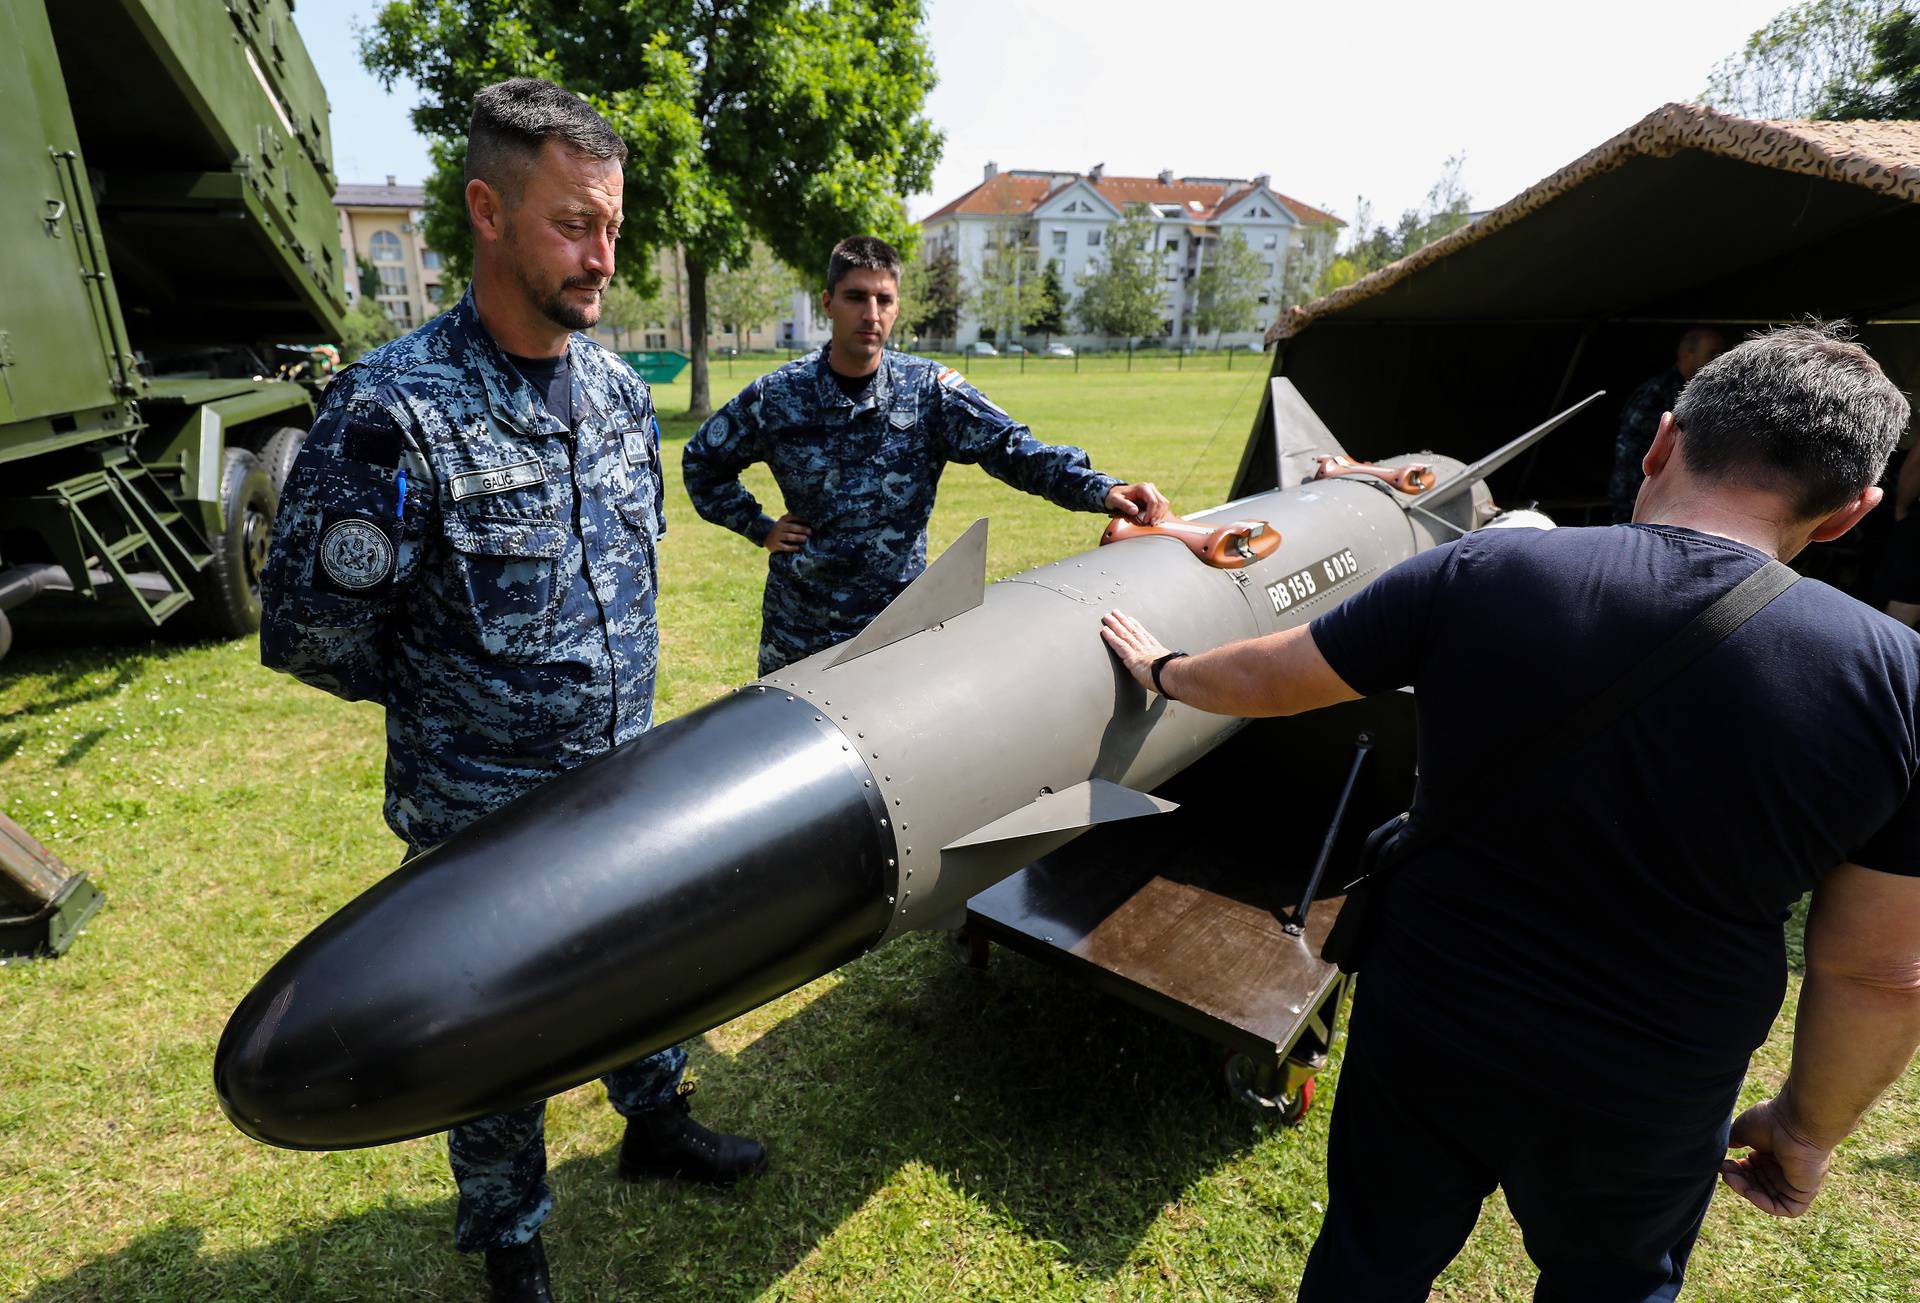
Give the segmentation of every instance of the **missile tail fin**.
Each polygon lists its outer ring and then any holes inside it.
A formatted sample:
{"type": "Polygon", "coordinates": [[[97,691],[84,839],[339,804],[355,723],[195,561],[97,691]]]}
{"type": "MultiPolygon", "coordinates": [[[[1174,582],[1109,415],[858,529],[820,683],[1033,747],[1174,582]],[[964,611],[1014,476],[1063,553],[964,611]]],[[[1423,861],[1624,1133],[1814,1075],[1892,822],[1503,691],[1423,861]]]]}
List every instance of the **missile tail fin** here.
{"type": "Polygon", "coordinates": [[[1468,466],[1447,481],[1421,496],[1417,501],[1418,507],[1430,511],[1489,476],[1603,396],[1606,391],[1599,390],[1468,466]]]}
{"type": "Polygon", "coordinates": [[[947,844],[942,850],[948,851],[1035,836],[1078,832],[1104,823],[1170,812],[1178,808],[1177,804],[1103,779],[1093,779],[1055,793],[1044,793],[1034,801],[947,844]]]}
{"type": "Polygon", "coordinates": [[[1272,415],[1279,489],[1291,489],[1311,478],[1318,468],[1317,459],[1322,456],[1346,456],[1346,450],[1309,405],[1290,380],[1284,377],[1275,377],[1271,382],[1269,407],[1272,415]]]}
{"type": "Polygon", "coordinates": [[[980,605],[984,599],[988,526],[987,517],[977,520],[860,633],[843,645],[827,668],[836,668],[870,652],[917,634],[980,605]]]}

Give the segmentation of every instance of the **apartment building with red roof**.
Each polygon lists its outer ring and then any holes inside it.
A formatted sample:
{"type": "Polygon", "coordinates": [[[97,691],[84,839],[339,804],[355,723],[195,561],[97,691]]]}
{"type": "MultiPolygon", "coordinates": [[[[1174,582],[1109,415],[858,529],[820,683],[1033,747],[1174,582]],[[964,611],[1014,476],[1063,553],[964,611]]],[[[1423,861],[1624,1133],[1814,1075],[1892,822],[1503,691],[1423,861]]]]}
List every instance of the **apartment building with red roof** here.
{"type": "MultiPolygon", "coordinates": [[[[990,241],[1009,235],[1033,248],[1037,263],[1054,262],[1070,296],[1075,295],[1080,276],[1101,261],[1109,227],[1134,205],[1144,205],[1152,216],[1165,286],[1164,334],[1174,343],[1213,345],[1213,338],[1197,338],[1191,320],[1196,307],[1195,283],[1218,241],[1232,230],[1239,230],[1262,260],[1266,278],[1260,297],[1260,319],[1252,329],[1225,336],[1224,345],[1257,344],[1284,306],[1281,295],[1288,254],[1310,238],[1323,238],[1336,217],[1274,190],[1266,173],[1251,178],[1175,177],[1169,169],[1153,177],[1109,176],[1101,164],[1083,173],[1018,169],[1004,171],[988,162],[981,183],[922,220],[924,257],[951,250],[958,259],[963,284],[977,275],[990,241]]],[[[956,346],[991,336],[963,304],[956,346]]],[[[1066,335],[1068,344],[1093,342],[1087,337],[1066,335]]]]}

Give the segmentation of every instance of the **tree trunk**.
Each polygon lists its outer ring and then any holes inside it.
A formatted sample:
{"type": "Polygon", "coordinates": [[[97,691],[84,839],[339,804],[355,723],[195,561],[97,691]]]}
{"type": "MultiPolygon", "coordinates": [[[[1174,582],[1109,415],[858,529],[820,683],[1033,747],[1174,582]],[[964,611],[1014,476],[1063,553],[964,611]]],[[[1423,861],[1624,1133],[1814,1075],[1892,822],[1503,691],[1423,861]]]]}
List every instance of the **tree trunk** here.
{"type": "Polygon", "coordinates": [[[712,412],[709,378],[707,270],[703,262],[689,255],[686,260],[688,284],[690,376],[690,404],[687,414],[690,419],[705,420],[712,412]]]}

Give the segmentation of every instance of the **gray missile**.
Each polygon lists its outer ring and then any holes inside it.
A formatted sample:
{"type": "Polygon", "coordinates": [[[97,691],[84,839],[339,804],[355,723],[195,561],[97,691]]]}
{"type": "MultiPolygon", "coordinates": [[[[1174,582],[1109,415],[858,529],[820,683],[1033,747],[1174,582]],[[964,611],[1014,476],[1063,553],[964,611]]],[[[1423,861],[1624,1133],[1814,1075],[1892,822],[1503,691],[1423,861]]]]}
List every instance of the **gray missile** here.
{"type": "Polygon", "coordinates": [[[555,1094],[759,1006],[908,931],[957,925],[970,897],[1094,826],[1174,809],[1151,791],[1233,734],[1244,723],[1142,693],[1098,638],[1102,613],[1122,605],[1173,645],[1201,649],[1302,624],[1415,552],[1484,526],[1539,522],[1500,519],[1482,480],[1580,408],[1573,408],[1472,466],[1427,453],[1356,465],[1283,378],[1272,394],[1281,487],[1151,530],[1111,527],[1107,545],[987,584],[985,520],[976,523],[860,635],[659,727],[497,811],[388,876],[322,924],[260,978],[232,1015],[215,1055],[215,1086],[226,1115],[248,1136],[286,1148],[338,1149],[401,1141],[555,1094]]]}

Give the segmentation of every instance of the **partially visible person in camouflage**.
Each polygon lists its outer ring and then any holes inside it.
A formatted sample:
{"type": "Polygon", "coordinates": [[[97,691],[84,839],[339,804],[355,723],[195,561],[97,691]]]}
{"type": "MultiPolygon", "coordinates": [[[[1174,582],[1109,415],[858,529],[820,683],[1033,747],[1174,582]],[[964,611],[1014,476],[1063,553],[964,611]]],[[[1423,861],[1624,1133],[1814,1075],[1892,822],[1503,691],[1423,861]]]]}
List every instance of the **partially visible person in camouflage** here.
{"type": "Polygon", "coordinates": [[[822,303],[833,332],[828,346],[753,382],[703,424],[682,452],[684,483],[700,516],[738,532],[771,553],[764,595],[758,672],[763,675],[855,636],[926,567],[927,527],[940,474],[948,462],[976,464],[998,479],[1067,508],[1155,522],[1169,514],[1168,502],[1151,483],[1127,484],[1092,469],[1084,450],[1042,443],[951,368],[884,348],[898,311],[899,254],[874,237],[850,237],[832,251],[822,303]],[[769,464],[784,498],[785,514],[775,521],[738,479],[756,461],[769,464]]]}
{"type": "MultiPolygon", "coordinates": [[[[647,386],[614,356],[579,334],[597,321],[622,217],[624,144],[586,103],[551,83],[517,78],[476,94],[468,147],[466,201],[476,244],[471,289],[456,307],[344,370],[332,383],[284,491],[263,586],[262,662],[348,700],[376,700],[387,710],[386,819],[415,855],[562,772],[635,738],[650,726],[657,654],[656,543],[664,530],[658,430],[647,386]]],[[[540,1227],[549,1211],[542,1102],[454,1128],[448,1154],[459,1188],[456,1247],[485,1254],[494,1299],[550,1299],[540,1227]]],[[[704,1129],[687,1115],[684,1051],[674,1046],[606,1076],[609,1100],[629,1120],[618,1163],[622,1177],[686,1176],[724,1184],[762,1165],[758,1143],[704,1129]]]]}
{"type": "Polygon", "coordinates": [[[1637,386],[1624,405],[1619,420],[1608,494],[1615,524],[1631,522],[1635,501],[1644,478],[1642,464],[1652,444],[1662,416],[1674,409],[1683,387],[1700,368],[1726,350],[1728,342],[1719,331],[1709,327],[1694,327],[1680,337],[1674,366],[1637,386]]]}

